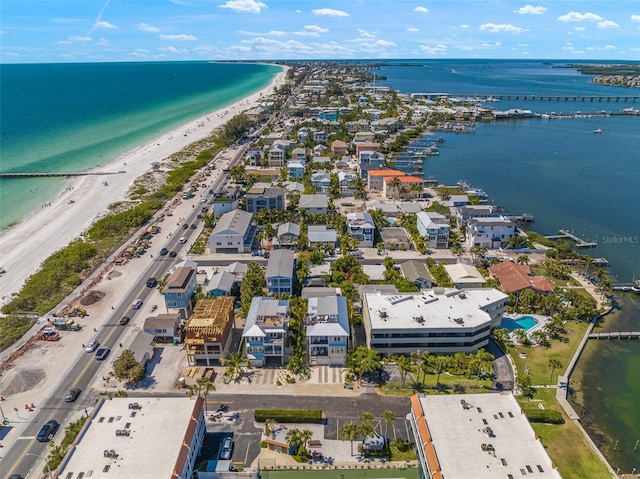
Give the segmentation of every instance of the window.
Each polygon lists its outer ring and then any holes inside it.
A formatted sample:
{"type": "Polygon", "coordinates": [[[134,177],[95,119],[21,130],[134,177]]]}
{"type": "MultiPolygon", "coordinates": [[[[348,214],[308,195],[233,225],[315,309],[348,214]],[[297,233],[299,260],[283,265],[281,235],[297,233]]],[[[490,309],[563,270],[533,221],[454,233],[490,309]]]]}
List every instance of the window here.
{"type": "Polygon", "coordinates": [[[233,242],[229,241],[227,244],[228,246],[232,246],[233,244],[233,242]]]}
{"type": "Polygon", "coordinates": [[[216,244],[217,246],[221,246],[221,242],[217,242],[216,244]]]}

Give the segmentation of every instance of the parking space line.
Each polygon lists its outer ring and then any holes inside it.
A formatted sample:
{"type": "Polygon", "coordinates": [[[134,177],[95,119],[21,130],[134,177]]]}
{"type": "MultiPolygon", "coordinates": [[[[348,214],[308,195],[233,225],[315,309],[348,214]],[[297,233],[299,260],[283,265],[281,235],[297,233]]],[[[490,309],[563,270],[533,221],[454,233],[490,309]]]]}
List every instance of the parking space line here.
{"type": "Polygon", "coordinates": [[[242,463],[247,464],[248,460],[249,450],[250,445],[248,442],[246,449],[246,451],[244,461],[244,462],[242,463]]]}
{"type": "Polygon", "coordinates": [[[409,429],[409,425],[406,419],[405,418],[404,422],[407,434],[407,440],[409,440],[411,439],[411,435],[409,429]]]}
{"type": "Polygon", "coordinates": [[[339,419],[336,418],[336,440],[338,440],[340,439],[339,434],[340,430],[339,423],[339,419]]]}
{"type": "Polygon", "coordinates": [[[397,439],[397,435],[395,425],[395,420],[392,424],[392,429],[394,437],[394,439],[397,439]]]}

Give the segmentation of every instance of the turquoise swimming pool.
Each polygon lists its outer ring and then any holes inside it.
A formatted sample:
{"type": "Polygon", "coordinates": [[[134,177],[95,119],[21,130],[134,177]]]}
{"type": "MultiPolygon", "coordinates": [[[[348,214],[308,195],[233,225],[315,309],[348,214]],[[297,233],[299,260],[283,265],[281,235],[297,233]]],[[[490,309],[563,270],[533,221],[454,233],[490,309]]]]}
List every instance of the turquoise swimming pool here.
{"type": "Polygon", "coordinates": [[[516,329],[523,329],[527,332],[539,323],[534,317],[530,316],[522,316],[518,318],[503,318],[500,325],[501,328],[506,328],[510,333],[516,329]]]}

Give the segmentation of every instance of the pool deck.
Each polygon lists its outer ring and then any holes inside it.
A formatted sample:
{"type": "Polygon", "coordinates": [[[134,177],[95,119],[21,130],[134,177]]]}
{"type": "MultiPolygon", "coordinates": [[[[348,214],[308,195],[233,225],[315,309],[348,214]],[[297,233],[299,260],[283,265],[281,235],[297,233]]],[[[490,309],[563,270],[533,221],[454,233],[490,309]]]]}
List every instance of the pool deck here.
{"type": "MultiPolygon", "coordinates": [[[[546,323],[549,319],[548,316],[533,314],[513,314],[509,315],[504,315],[503,318],[515,320],[525,317],[530,317],[534,318],[537,322],[537,324],[530,328],[526,330],[528,336],[531,340],[531,335],[534,331],[542,329],[546,323]]],[[[513,331],[510,332],[510,337],[512,341],[517,342],[515,337],[513,335],[513,331]]]]}

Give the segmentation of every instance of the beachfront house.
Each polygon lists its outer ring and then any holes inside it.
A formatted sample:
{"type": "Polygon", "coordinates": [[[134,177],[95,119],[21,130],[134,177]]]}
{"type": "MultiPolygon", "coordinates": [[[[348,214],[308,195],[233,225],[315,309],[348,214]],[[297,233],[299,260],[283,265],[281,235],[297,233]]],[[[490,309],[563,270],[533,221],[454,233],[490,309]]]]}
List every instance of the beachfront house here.
{"type": "Polygon", "coordinates": [[[196,269],[192,267],[177,267],[169,276],[162,291],[166,307],[167,313],[178,313],[182,319],[188,318],[191,314],[193,305],[192,301],[197,288],[197,278],[196,269]]]}
{"type": "Polygon", "coordinates": [[[418,233],[424,238],[425,246],[431,249],[439,249],[448,247],[449,237],[449,231],[450,227],[448,218],[441,214],[433,212],[427,212],[421,211],[416,214],[416,222],[418,233]]]}
{"type": "Polygon", "coordinates": [[[254,297],[252,301],[246,319],[242,335],[245,355],[253,367],[265,367],[271,360],[280,366],[284,366],[287,355],[286,342],[285,342],[290,320],[289,301],[267,297],[254,297]]]}
{"type": "Polygon", "coordinates": [[[349,326],[347,304],[346,298],[342,296],[325,296],[323,297],[312,297],[308,299],[308,310],[304,321],[306,329],[307,347],[310,365],[345,366],[349,335],[349,326]]]}
{"type": "Polygon", "coordinates": [[[215,218],[218,218],[224,214],[238,208],[239,207],[240,193],[240,189],[236,187],[227,187],[221,192],[215,195],[211,203],[213,212],[215,218]]]}
{"type": "Polygon", "coordinates": [[[208,241],[208,247],[212,253],[241,253],[250,252],[255,235],[255,229],[252,225],[253,214],[242,210],[237,209],[230,212],[225,213],[218,221],[208,241]]]}
{"type": "Polygon", "coordinates": [[[503,215],[496,218],[492,217],[482,218],[473,218],[467,223],[465,246],[470,249],[475,246],[484,247],[488,249],[497,249],[503,244],[509,241],[510,237],[516,234],[516,224],[503,215]]]}
{"type": "Polygon", "coordinates": [[[160,314],[156,316],[151,316],[146,318],[143,327],[144,331],[153,335],[156,342],[163,343],[180,343],[180,327],[182,320],[179,314],[175,313],[171,313],[169,314],[160,314]]]}
{"type": "Polygon", "coordinates": [[[293,294],[293,282],[295,267],[295,251],[288,249],[278,249],[271,252],[267,265],[265,276],[267,293],[276,295],[283,294],[293,294]]]}

